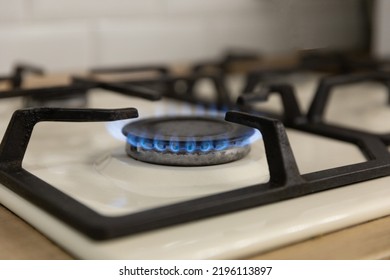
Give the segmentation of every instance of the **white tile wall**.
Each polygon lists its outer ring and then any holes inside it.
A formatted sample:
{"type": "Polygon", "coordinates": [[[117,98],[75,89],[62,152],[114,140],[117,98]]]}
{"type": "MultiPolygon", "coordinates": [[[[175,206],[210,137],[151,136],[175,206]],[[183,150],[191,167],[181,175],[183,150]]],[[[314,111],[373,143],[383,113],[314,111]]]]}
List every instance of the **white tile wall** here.
{"type": "Polygon", "coordinates": [[[284,52],[299,48],[318,47],[336,47],[349,48],[361,45],[360,20],[356,0],[209,0],[81,0],[14,0],[10,1],[0,0],[0,72],[8,72],[13,61],[26,60],[38,63],[52,70],[63,70],[88,67],[98,65],[186,61],[212,57],[218,55],[225,49],[231,47],[242,47],[267,53],[284,52]]]}
{"type": "Polygon", "coordinates": [[[31,13],[34,18],[41,19],[75,18],[79,18],[119,16],[137,16],[154,15],[163,12],[164,1],[158,0],[77,0],[66,0],[62,1],[58,0],[32,0],[32,9],[31,13]]]}
{"type": "Polygon", "coordinates": [[[277,19],[265,15],[261,17],[254,15],[248,15],[244,17],[233,15],[235,16],[212,18],[207,20],[208,31],[206,44],[212,55],[217,55],[223,48],[245,48],[258,50],[263,52],[272,53],[280,51],[286,51],[290,49],[289,42],[287,42],[283,45],[277,42],[281,42],[286,33],[282,30],[280,30],[280,25],[277,19]]]}
{"type": "Polygon", "coordinates": [[[156,19],[116,20],[104,20],[100,22],[97,28],[96,35],[97,56],[96,65],[113,64],[128,64],[133,63],[138,64],[145,63],[177,61],[184,60],[201,59],[207,51],[205,48],[205,43],[206,39],[204,35],[207,27],[201,20],[190,20],[171,18],[163,21],[156,19]]]}
{"type": "Polygon", "coordinates": [[[19,21],[22,19],[24,11],[24,1],[22,0],[11,0],[13,1],[5,0],[0,0],[0,23],[4,21],[19,21]]]}
{"type": "Polygon", "coordinates": [[[55,69],[78,69],[87,67],[90,63],[90,51],[91,47],[88,38],[88,29],[84,23],[70,23],[33,24],[13,26],[15,25],[4,25],[0,26],[0,71],[4,72],[9,71],[12,64],[18,61],[23,61],[35,63],[38,65],[49,66],[55,69]]]}
{"type": "Polygon", "coordinates": [[[176,0],[169,0],[165,1],[167,10],[167,12],[175,15],[179,14],[190,15],[210,15],[214,16],[224,14],[230,14],[255,13],[260,11],[263,7],[263,1],[253,0],[222,0],[200,1],[176,0]]]}

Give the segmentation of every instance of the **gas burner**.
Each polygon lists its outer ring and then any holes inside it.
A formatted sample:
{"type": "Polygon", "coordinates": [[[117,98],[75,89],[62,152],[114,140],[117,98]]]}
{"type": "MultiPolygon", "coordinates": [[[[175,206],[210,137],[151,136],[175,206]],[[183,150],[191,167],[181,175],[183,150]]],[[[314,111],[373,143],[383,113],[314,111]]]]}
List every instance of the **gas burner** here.
{"type": "Polygon", "coordinates": [[[252,128],[230,123],[218,118],[186,116],[175,117],[153,118],[132,122],[123,127],[122,132],[127,138],[126,150],[129,156],[135,159],[146,162],[164,165],[187,166],[202,166],[222,164],[238,160],[246,156],[250,150],[250,139],[254,132],[252,128]]]}

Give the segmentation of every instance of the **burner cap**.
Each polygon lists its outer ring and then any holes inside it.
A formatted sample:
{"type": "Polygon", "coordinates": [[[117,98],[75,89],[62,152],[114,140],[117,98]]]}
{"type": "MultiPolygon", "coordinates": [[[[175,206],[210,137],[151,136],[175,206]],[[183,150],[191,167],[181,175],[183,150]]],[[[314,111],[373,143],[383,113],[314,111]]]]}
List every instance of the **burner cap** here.
{"type": "Polygon", "coordinates": [[[179,116],[175,117],[152,118],[136,121],[128,124],[121,130],[127,138],[126,150],[129,156],[141,161],[152,163],[165,165],[188,166],[201,166],[221,164],[237,160],[242,158],[249,153],[250,148],[249,143],[249,139],[255,131],[251,128],[228,122],[218,118],[204,117],[179,116]]]}

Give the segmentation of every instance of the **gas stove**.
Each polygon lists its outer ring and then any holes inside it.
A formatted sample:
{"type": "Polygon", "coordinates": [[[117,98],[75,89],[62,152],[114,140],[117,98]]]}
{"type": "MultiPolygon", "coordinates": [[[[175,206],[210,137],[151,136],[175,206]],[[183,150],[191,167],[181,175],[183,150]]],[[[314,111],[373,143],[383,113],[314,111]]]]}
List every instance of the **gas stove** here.
{"type": "Polygon", "coordinates": [[[247,74],[231,74],[226,70],[228,62],[197,64],[190,74],[179,75],[162,66],[103,69],[93,70],[91,75],[74,77],[70,84],[44,88],[26,89],[15,87],[4,92],[0,105],[2,117],[0,128],[4,136],[0,151],[0,202],[78,258],[93,259],[188,259],[241,258],[273,248],[390,214],[390,191],[388,187],[390,170],[388,125],[382,120],[388,117],[388,74],[380,70],[378,64],[343,64],[330,76],[324,75],[311,60],[298,66],[280,69],[251,71],[247,74]],[[147,78],[127,75],[151,70],[155,73],[147,78]],[[120,75],[115,81],[105,75],[120,75]],[[20,109],[22,102],[26,108],[20,109]]]}

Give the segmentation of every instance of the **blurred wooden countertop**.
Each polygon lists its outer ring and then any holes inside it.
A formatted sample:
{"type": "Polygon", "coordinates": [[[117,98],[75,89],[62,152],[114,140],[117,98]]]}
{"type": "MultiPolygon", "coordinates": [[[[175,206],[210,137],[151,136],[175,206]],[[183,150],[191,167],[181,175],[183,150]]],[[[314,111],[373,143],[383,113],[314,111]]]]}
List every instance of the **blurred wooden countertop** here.
{"type": "MultiPolygon", "coordinates": [[[[246,259],[390,259],[390,216],[378,219],[324,235],[318,236],[314,238],[253,256],[246,257],[246,259]]],[[[0,205],[0,259],[73,259],[71,255],[53,243],[43,235],[7,209],[0,205]]]]}

